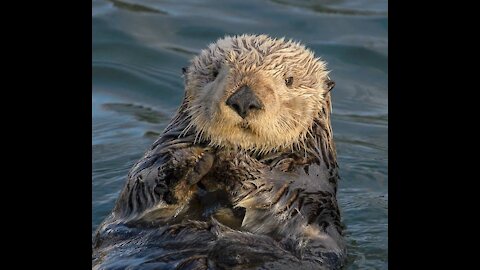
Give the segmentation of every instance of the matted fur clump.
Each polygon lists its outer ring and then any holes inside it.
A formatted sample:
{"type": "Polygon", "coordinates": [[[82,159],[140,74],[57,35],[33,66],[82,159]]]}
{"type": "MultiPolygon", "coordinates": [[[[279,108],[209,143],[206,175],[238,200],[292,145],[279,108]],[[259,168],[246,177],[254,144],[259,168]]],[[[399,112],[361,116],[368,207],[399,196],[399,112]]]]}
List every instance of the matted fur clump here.
{"type": "Polygon", "coordinates": [[[243,35],[223,38],[212,44],[192,60],[190,66],[184,69],[185,97],[175,116],[159,138],[129,172],[128,179],[112,212],[98,229],[93,240],[93,269],[222,269],[338,269],[344,264],[346,251],[340,214],[336,199],[337,182],[339,178],[330,120],[331,109],[330,92],[334,84],[329,78],[325,63],[299,43],[282,39],[274,39],[264,35],[243,35]]]}

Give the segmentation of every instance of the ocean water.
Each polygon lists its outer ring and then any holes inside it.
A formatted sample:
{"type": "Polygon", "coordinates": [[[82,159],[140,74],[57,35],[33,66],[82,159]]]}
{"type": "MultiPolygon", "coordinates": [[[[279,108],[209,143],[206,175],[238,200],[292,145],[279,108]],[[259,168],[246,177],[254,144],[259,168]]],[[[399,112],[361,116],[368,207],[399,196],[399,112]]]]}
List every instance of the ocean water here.
{"type": "Polygon", "coordinates": [[[188,60],[210,43],[227,34],[263,33],[276,37],[286,37],[301,41],[327,62],[336,85],[333,91],[333,111],[332,122],[339,160],[341,180],[339,184],[338,198],[347,234],[349,262],[345,269],[387,269],[388,255],[388,170],[387,166],[388,94],[388,29],[387,0],[299,0],[243,0],[239,1],[187,0],[92,0],[92,32],[93,38],[92,79],[92,160],[93,164],[92,181],[92,233],[111,210],[126,179],[127,172],[162,131],[182,99],[183,87],[181,68],[188,65],[188,60]]]}

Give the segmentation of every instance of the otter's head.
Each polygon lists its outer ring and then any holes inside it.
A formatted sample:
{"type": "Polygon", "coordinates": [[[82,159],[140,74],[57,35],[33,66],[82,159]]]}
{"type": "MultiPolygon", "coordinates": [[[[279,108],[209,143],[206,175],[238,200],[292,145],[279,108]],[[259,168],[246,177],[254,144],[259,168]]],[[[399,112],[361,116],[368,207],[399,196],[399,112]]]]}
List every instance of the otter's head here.
{"type": "Polygon", "coordinates": [[[190,120],[187,129],[193,129],[199,140],[208,141],[211,145],[264,152],[268,152],[292,147],[301,143],[308,136],[315,119],[329,112],[329,91],[333,86],[333,82],[329,79],[325,64],[310,51],[298,43],[281,39],[273,39],[264,35],[241,35],[243,36],[225,37],[212,44],[193,59],[190,66],[184,70],[186,86],[186,105],[190,120]]]}

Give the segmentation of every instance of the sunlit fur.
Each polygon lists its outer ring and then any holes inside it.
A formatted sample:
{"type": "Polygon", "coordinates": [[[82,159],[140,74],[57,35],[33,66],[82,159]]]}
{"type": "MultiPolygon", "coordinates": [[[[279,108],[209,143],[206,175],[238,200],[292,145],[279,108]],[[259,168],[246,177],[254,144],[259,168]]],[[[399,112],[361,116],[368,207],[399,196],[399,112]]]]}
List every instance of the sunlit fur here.
{"type": "Polygon", "coordinates": [[[194,131],[197,141],[207,141],[213,146],[247,150],[263,153],[291,148],[304,148],[303,142],[310,134],[310,129],[315,118],[321,115],[329,96],[326,84],[328,73],[325,63],[318,58],[309,50],[297,42],[271,38],[265,35],[240,35],[242,36],[225,37],[210,45],[192,60],[185,73],[186,91],[186,111],[190,120],[183,133],[194,131]],[[242,86],[248,86],[264,104],[264,108],[253,112],[243,119],[232,109],[226,105],[226,99],[242,86]],[[293,77],[293,85],[287,86],[284,80],[289,77],[293,77]]]}

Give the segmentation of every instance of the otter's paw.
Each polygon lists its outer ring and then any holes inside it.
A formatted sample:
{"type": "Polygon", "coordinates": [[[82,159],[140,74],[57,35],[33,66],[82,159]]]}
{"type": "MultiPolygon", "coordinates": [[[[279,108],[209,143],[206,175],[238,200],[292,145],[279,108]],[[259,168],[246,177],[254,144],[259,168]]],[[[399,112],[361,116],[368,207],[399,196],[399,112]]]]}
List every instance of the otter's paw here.
{"type": "Polygon", "coordinates": [[[185,180],[188,184],[192,185],[197,183],[204,176],[209,172],[212,167],[214,160],[214,155],[210,148],[193,147],[188,148],[179,149],[171,153],[171,165],[175,175],[177,179],[181,180],[185,180]]]}
{"type": "Polygon", "coordinates": [[[213,165],[214,160],[214,156],[212,153],[208,152],[203,152],[197,161],[194,167],[190,170],[186,176],[186,178],[189,184],[192,185],[196,184],[198,182],[209,172],[213,165]]]}

